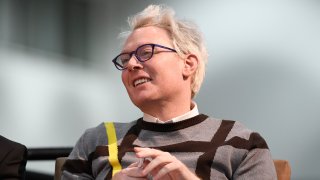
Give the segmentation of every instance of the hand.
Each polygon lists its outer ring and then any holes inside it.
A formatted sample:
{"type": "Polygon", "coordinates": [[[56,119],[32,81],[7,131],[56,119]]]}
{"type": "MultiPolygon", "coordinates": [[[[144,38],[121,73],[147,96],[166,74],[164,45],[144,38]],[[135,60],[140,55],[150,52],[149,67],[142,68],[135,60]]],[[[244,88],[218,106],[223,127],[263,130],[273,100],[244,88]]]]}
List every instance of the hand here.
{"type": "Polygon", "coordinates": [[[112,177],[112,180],[147,180],[146,175],[145,177],[142,173],[142,168],[138,167],[138,162],[136,162],[126,167],[128,168],[123,169],[117,173],[112,177]]]}
{"type": "Polygon", "coordinates": [[[134,150],[136,152],[136,156],[139,158],[146,158],[151,160],[149,161],[143,165],[142,170],[139,171],[141,177],[146,177],[150,173],[152,176],[154,180],[161,179],[169,180],[184,179],[195,179],[199,180],[199,178],[187,168],[184,164],[169,153],[154,149],[148,148],[143,148],[135,147],[134,150]]]}

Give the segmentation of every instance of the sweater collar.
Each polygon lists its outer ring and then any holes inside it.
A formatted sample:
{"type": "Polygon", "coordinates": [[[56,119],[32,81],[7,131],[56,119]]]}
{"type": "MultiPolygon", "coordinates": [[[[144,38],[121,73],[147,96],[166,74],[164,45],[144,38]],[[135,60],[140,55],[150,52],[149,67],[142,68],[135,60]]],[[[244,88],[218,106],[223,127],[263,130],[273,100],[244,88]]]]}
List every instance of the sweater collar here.
{"type": "Polygon", "coordinates": [[[153,116],[146,113],[144,113],[143,118],[143,120],[147,122],[163,124],[170,123],[174,123],[182,121],[196,116],[199,115],[199,111],[198,110],[197,105],[196,103],[192,101],[191,104],[190,108],[191,110],[186,113],[181,115],[165,121],[163,121],[159,119],[158,118],[153,116]]]}
{"type": "Polygon", "coordinates": [[[164,123],[166,124],[153,123],[142,120],[142,118],[138,119],[137,123],[137,127],[143,129],[152,131],[163,132],[167,132],[174,131],[186,128],[193,126],[202,122],[208,118],[208,116],[203,114],[199,114],[194,117],[181,121],[174,123],[164,123]]]}

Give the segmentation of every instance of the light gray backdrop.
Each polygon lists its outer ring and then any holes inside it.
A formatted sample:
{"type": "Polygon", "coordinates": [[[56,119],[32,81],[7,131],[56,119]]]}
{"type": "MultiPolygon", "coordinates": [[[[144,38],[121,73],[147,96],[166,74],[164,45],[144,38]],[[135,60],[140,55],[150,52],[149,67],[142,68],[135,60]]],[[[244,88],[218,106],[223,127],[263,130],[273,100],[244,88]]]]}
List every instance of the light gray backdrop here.
{"type": "MultiPolygon", "coordinates": [[[[244,0],[216,1],[209,0],[195,1],[149,1],[145,0],[125,1],[111,0],[105,1],[95,0],[91,1],[79,0],[58,1],[50,0],[40,1],[31,0],[27,1],[0,1],[0,134],[31,147],[72,146],[86,128],[95,126],[104,121],[129,121],[140,117],[142,113],[132,105],[122,85],[119,72],[112,66],[111,59],[120,52],[120,44],[117,38],[119,32],[126,30],[126,18],[152,3],[165,3],[174,8],[178,17],[192,20],[197,23],[204,34],[210,55],[205,82],[196,100],[201,112],[219,118],[232,119],[240,121],[250,128],[261,133],[268,143],[274,159],[289,159],[292,169],[292,179],[318,179],[320,175],[318,166],[320,147],[319,139],[320,113],[319,109],[320,105],[320,1],[315,0],[269,1],[244,0]]],[[[27,168],[52,173],[54,169],[53,162],[29,162],[27,168]]]]}

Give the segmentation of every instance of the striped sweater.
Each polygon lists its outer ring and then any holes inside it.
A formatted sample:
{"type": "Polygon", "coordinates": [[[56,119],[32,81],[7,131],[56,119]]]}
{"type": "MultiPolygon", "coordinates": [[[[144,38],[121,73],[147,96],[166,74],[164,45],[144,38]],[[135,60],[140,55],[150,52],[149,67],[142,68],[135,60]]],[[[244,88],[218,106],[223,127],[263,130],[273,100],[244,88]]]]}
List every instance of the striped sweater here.
{"type": "MultiPolygon", "coordinates": [[[[167,124],[159,124],[143,121],[142,118],[130,123],[115,123],[117,142],[119,151],[118,158],[123,169],[132,163],[138,161],[133,152],[133,147],[149,147],[165,151],[170,153],[182,162],[193,172],[202,179],[276,179],[276,172],[270,152],[264,139],[257,133],[251,131],[238,122],[234,121],[215,119],[202,114],[180,122],[167,124]]],[[[111,179],[112,175],[112,168],[108,160],[108,140],[104,124],[103,123],[98,126],[87,130],[78,141],[63,167],[62,179],[111,179]]]]}

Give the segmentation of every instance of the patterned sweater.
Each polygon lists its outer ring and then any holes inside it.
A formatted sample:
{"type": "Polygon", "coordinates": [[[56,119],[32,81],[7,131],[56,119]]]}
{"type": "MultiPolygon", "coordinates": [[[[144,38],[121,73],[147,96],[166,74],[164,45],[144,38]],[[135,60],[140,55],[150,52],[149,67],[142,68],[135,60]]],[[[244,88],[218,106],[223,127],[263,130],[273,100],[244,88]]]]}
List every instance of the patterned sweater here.
{"type": "MultiPolygon", "coordinates": [[[[202,114],[177,123],[161,124],[152,123],[144,121],[141,118],[130,123],[115,123],[116,135],[118,140],[117,143],[119,151],[118,158],[123,169],[138,160],[133,152],[133,147],[149,147],[165,151],[170,153],[182,162],[193,172],[202,179],[261,179],[276,179],[276,172],[270,152],[264,139],[257,133],[251,131],[238,122],[234,121],[215,119],[202,114]]],[[[62,179],[112,179],[112,167],[109,163],[108,141],[104,124],[103,123],[98,126],[87,130],[78,141],[63,167],[62,179]]]]}

